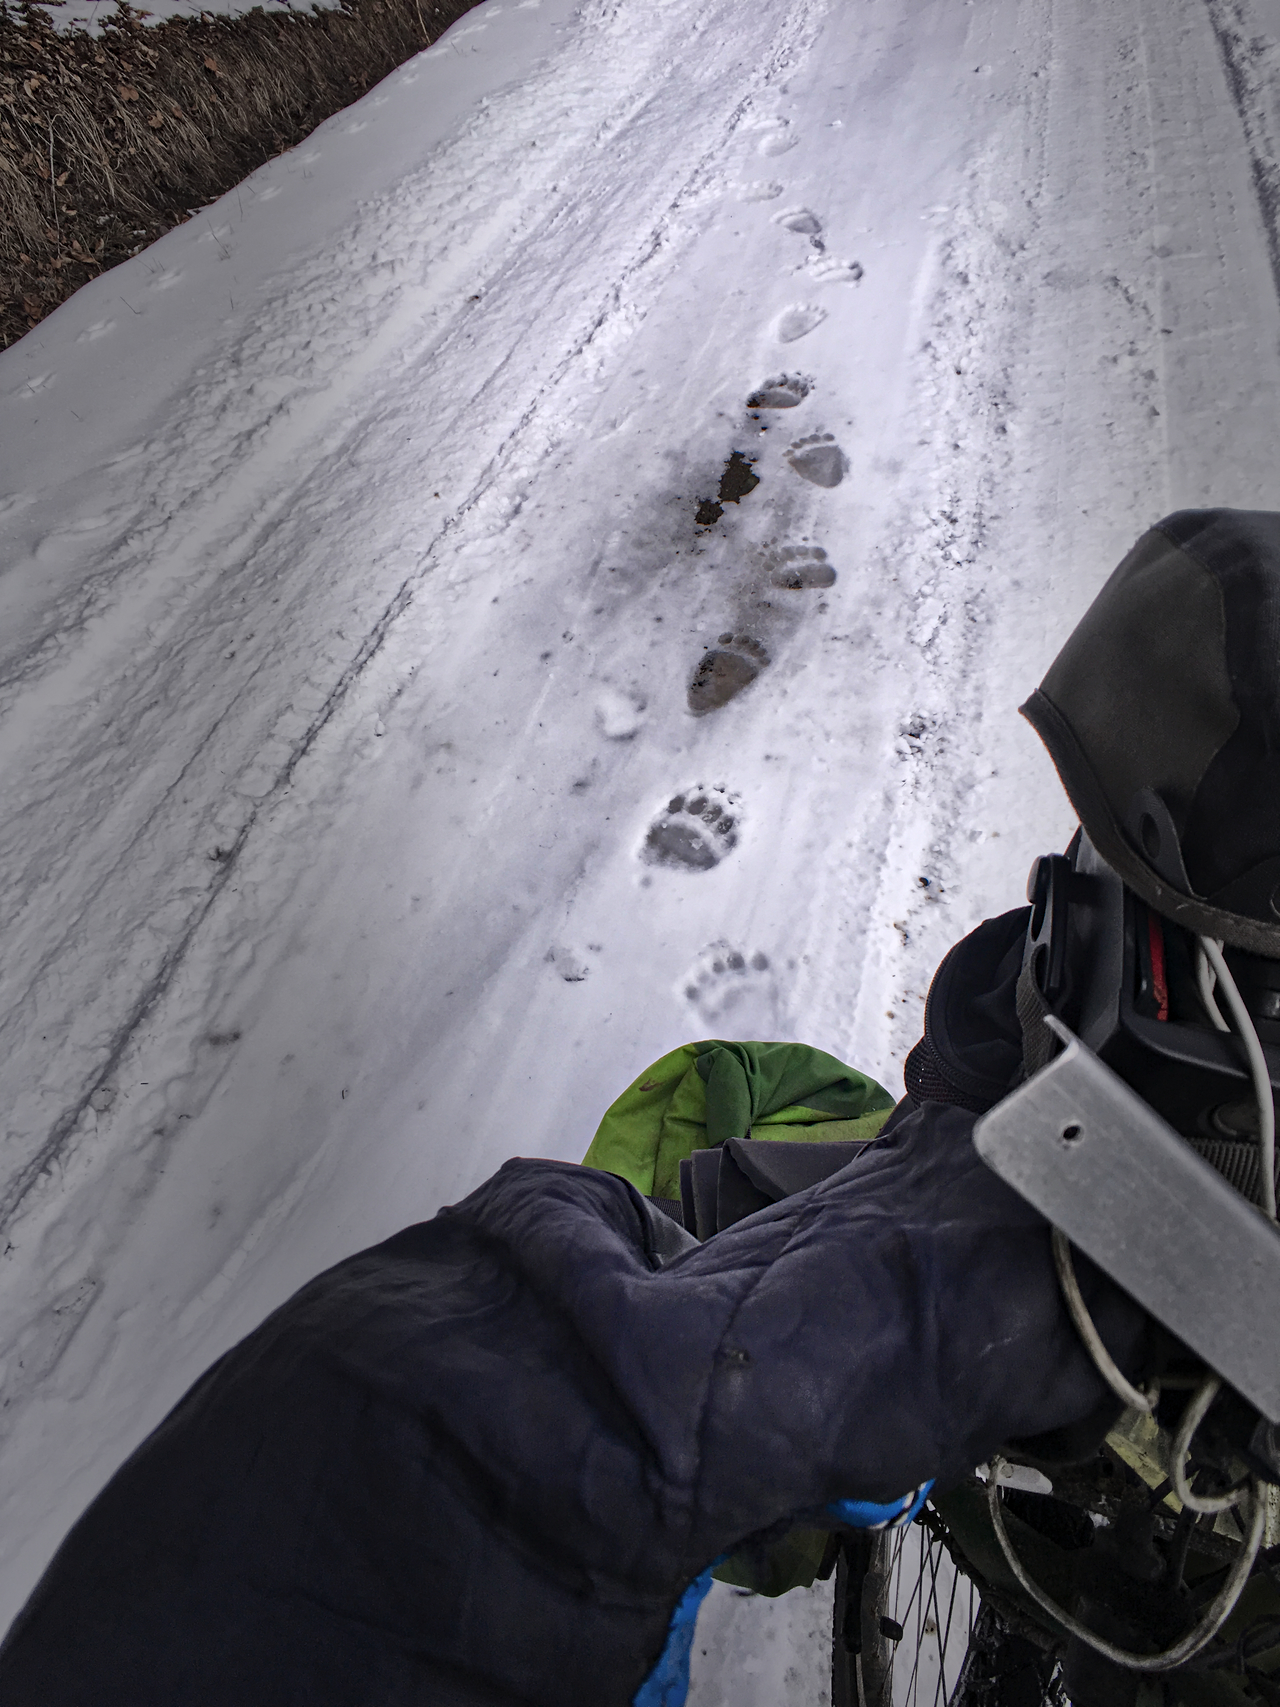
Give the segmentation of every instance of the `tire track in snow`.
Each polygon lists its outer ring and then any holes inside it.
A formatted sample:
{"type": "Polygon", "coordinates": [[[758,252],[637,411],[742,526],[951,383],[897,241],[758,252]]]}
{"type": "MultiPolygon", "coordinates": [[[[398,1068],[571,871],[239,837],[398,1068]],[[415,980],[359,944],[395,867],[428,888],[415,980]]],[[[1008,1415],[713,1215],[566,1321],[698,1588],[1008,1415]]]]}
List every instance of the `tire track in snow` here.
{"type": "MultiPolygon", "coordinates": [[[[1043,171],[1046,87],[1029,78],[1013,132],[1001,134],[972,160],[923,272],[914,322],[913,409],[901,436],[918,469],[874,549],[876,577],[898,609],[905,642],[890,688],[897,715],[881,735],[888,753],[877,769],[887,785],[852,843],[830,907],[842,916],[851,945],[843,956],[864,967],[851,999],[818,986],[803,1001],[847,1040],[845,1058],[876,1065],[891,1084],[921,1028],[925,992],[942,954],[969,925],[965,900],[952,907],[954,884],[966,867],[973,795],[989,765],[985,727],[996,616],[989,580],[1011,484],[1017,477],[1011,427],[1022,405],[1017,376],[1026,363],[1029,315],[1010,262],[1035,241],[1043,171]]],[[[1048,60],[1044,38],[1028,28],[1023,37],[1031,64],[1048,60]]],[[[814,934],[809,959],[821,964],[821,939],[814,934]]]]}
{"type": "Polygon", "coordinates": [[[1277,115],[1277,79],[1280,74],[1280,44],[1262,32],[1251,20],[1248,0],[1205,0],[1206,9],[1220,54],[1228,90],[1242,126],[1259,216],[1264,230],[1275,290],[1280,299],[1280,120],[1277,115]]]}

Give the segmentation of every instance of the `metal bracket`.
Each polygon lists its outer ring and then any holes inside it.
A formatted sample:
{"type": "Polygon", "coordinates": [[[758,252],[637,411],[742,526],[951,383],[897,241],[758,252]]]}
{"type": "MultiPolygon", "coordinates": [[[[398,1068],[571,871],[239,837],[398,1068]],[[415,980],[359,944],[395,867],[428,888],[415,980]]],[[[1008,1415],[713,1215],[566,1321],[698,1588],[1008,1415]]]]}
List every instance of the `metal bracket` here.
{"type": "Polygon", "coordinates": [[[1230,1186],[1179,1134],[1057,1019],[1046,1021],[1067,1046],[1053,1061],[979,1119],[974,1130],[975,1146],[986,1164],[1273,1423],[1280,1422],[1280,1229],[1230,1186]]]}

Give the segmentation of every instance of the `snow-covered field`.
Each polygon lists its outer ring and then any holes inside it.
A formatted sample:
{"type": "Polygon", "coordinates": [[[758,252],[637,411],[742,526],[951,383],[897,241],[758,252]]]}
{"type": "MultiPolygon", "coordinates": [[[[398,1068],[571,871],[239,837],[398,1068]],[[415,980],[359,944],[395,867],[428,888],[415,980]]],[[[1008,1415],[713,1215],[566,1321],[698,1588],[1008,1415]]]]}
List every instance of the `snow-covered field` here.
{"type": "MultiPolygon", "coordinates": [[[[311,0],[292,7],[292,0],[149,0],[149,4],[135,8],[144,12],[151,23],[159,23],[171,17],[197,17],[203,14],[237,16],[260,6],[269,11],[291,8],[299,10],[324,9],[333,0],[311,0]]],[[[64,0],[55,7],[45,0],[47,11],[55,27],[61,30],[82,27],[96,34],[104,21],[115,15],[114,0],[64,0]]]]}
{"type": "MultiPolygon", "coordinates": [[[[16,1610],[72,1518],[204,1366],[317,1269],[458,1197],[512,1153],[580,1157],[604,1105],[655,1056],[691,1036],[798,1036],[898,1084],[935,961],[979,917],[1019,902],[1028,861],[1071,829],[1051,768],[1015,710],[1111,566],[1150,520],[1189,503],[1280,507],[1280,323],[1276,298],[1280,3],[1260,0],[487,0],[434,47],[200,217],[86,288],[0,359],[0,866],[0,1068],[4,1125],[0,1265],[0,1625],[16,1610]],[[686,693],[707,647],[724,654],[710,679],[744,690],[696,715],[686,693]],[[730,457],[759,482],[708,519],[730,457]]],[[[772,1606],[719,1594],[704,1614],[694,1698],[704,1707],[818,1703],[825,1687],[824,1590],[772,1606]]]]}

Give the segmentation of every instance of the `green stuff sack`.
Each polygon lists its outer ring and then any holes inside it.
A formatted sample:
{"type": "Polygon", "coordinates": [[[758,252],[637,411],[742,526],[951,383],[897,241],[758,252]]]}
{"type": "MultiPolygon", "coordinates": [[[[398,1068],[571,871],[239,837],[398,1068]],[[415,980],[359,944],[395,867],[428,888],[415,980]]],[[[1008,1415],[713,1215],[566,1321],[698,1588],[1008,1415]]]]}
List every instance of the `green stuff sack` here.
{"type": "MultiPolygon", "coordinates": [[[[584,1164],[623,1177],[652,1199],[680,1199],[679,1164],[696,1150],[711,1148],[735,1137],[810,1143],[837,1140],[865,1141],[877,1136],[895,1102],[881,1085],[820,1050],[796,1043],[702,1041],[681,1046],[652,1065],[608,1109],[584,1158],[584,1164]]],[[[830,1537],[826,1532],[797,1528],[767,1543],[751,1545],[727,1559],[712,1573],[717,1579],[771,1598],[812,1583],[824,1571],[830,1537]]]]}
{"type": "Polygon", "coordinates": [[[876,1137],[895,1101],[880,1084],[822,1051],[801,1044],[774,1042],[725,1042],[710,1040],[684,1045],[655,1062],[607,1109],[583,1162],[626,1179],[647,1196],[672,1201],[680,1196],[679,1165],[696,1150],[714,1147],[733,1137],[791,1141],[866,1140],[876,1137]]]}

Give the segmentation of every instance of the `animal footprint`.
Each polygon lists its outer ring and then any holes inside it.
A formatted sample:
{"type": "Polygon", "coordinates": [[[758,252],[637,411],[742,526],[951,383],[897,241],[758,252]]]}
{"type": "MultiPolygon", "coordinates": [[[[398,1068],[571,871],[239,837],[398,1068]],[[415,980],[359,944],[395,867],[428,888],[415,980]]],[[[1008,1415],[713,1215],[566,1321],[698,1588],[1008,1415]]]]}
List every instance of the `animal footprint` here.
{"type": "Polygon", "coordinates": [[[830,256],[815,256],[810,259],[808,269],[810,275],[816,283],[837,283],[856,284],[862,279],[864,270],[858,261],[844,261],[830,256]]]}
{"type": "Polygon", "coordinates": [[[153,279],[150,288],[154,290],[166,290],[178,284],[184,275],[182,269],[173,268],[160,271],[153,279]]]}
{"type": "Polygon", "coordinates": [[[688,686],[687,697],[690,709],[698,716],[722,707],[747,688],[770,662],[767,652],[753,637],[726,632],[720,636],[718,646],[705,651],[688,686]]]}
{"type": "Polygon", "coordinates": [[[841,483],[848,466],[846,457],[829,433],[802,438],[792,445],[786,454],[786,459],[795,472],[815,485],[826,488],[834,488],[841,483]]]}
{"type": "Polygon", "coordinates": [[[758,154],[767,157],[776,157],[788,151],[795,146],[799,139],[786,125],[786,121],[780,121],[778,127],[770,130],[762,138],[757,147],[758,154]]]}
{"type": "Polygon", "coordinates": [[[754,180],[742,184],[739,189],[739,199],[744,202],[754,202],[774,199],[783,193],[783,185],[773,180],[754,180]]]}
{"type": "Polygon", "coordinates": [[[723,938],[704,949],[681,981],[681,992],[703,1021],[723,1031],[722,1020],[732,1017],[734,1031],[759,1036],[774,1035],[777,1029],[777,990],[768,957],[763,952],[747,953],[723,938]]]}
{"type": "Polygon", "coordinates": [[[602,691],[595,708],[596,725],[605,738],[612,741],[625,741],[634,738],[644,722],[645,701],[643,697],[634,693],[626,693],[613,688],[607,688],[602,691]]]}
{"type": "Polygon", "coordinates": [[[750,395],[746,407],[750,410],[791,408],[796,406],[806,398],[811,389],[812,382],[803,376],[784,374],[768,382],[750,395]]]}
{"type": "Polygon", "coordinates": [[[822,225],[817,215],[807,208],[794,208],[783,212],[775,216],[775,223],[794,234],[808,237],[814,249],[821,252],[824,247],[821,237],[822,225]]]}
{"type": "Polygon", "coordinates": [[[781,547],[768,558],[770,580],[773,586],[788,590],[826,589],[836,581],[836,572],[827,559],[827,553],[823,548],[814,546],[781,547]]]}
{"type": "Polygon", "coordinates": [[[107,318],[91,324],[77,336],[76,343],[95,341],[109,333],[114,327],[116,323],[114,319],[107,318]]]}
{"type": "Polygon", "coordinates": [[[673,796],[651,824],[640,854],[647,863],[698,871],[711,870],[736,844],[739,815],[737,799],[722,787],[707,788],[700,784],[673,796]]]}
{"type": "Polygon", "coordinates": [[[794,342],[807,335],[827,318],[827,310],[816,304],[796,304],[783,311],[775,325],[775,331],[778,341],[782,343],[794,342]]]}
{"type": "Polygon", "coordinates": [[[545,955],[545,960],[553,965],[557,973],[564,981],[572,983],[584,981],[589,975],[590,967],[580,954],[566,945],[554,945],[545,955]]]}

